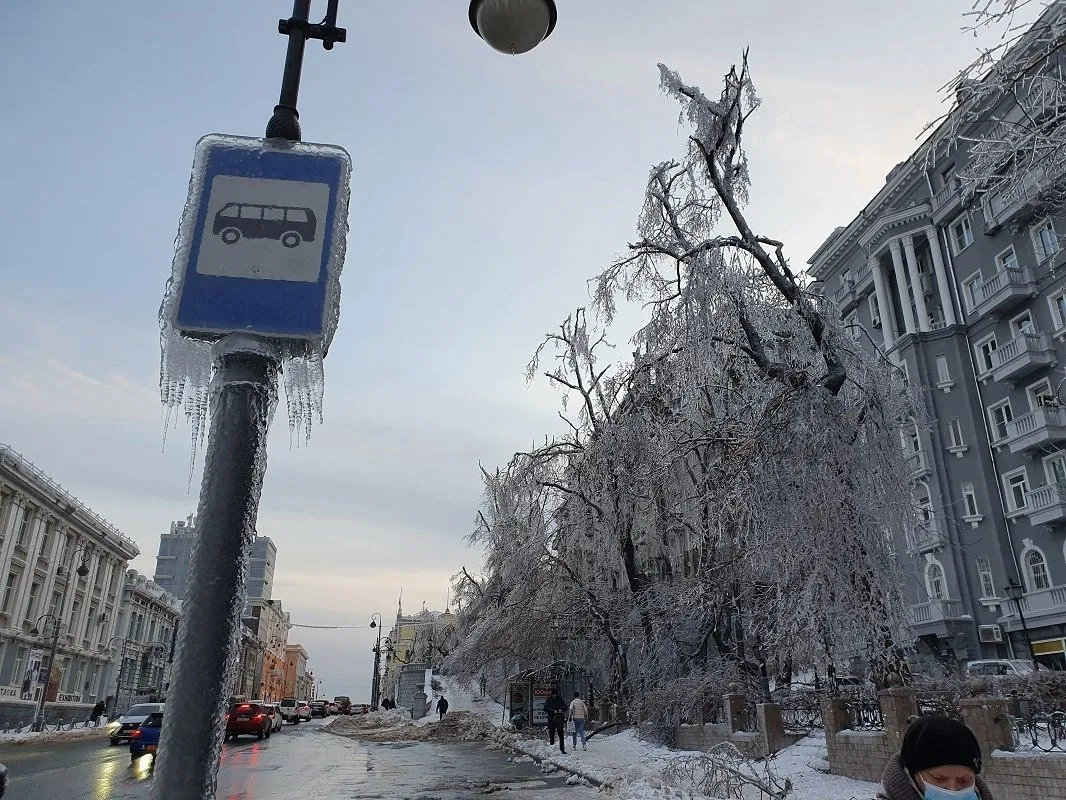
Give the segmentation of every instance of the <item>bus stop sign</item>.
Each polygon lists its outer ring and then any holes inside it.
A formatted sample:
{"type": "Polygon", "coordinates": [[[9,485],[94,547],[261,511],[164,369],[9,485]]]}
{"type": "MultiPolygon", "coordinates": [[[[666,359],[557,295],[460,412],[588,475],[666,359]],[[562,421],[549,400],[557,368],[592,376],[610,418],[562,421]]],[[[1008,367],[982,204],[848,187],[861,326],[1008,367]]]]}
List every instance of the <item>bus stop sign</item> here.
{"type": "Polygon", "coordinates": [[[283,338],[310,339],[328,337],[330,307],[339,302],[339,274],[343,265],[351,162],[347,152],[336,146],[212,134],[197,142],[190,191],[177,242],[174,328],[188,335],[213,338],[236,332],[283,338]]]}

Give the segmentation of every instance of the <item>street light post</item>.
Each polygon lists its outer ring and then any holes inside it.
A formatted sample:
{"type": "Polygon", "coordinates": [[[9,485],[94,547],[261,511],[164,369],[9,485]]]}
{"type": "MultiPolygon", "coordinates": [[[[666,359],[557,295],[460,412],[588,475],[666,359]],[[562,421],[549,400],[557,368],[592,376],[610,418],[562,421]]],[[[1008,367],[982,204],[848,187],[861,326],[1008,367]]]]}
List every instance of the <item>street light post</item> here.
{"type": "MultiPolygon", "coordinates": [[[[50,618],[53,625],[53,632],[48,663],[49,677],[45,682],[38,704],[37,712],[33,727],[34,731],[43,731],[45,723],[45,706],[50,678],[55,668],[55,660],[57,656],[59,635],[62,623],[61,616],[46,614],[38,618],[38,623],[43,619],[50,618]]],[[[86,547],[74,550],[71,554],[70,565],[65,571],[62,564],[57,572],[65,578],[64,588],[57,612],[62,615],[70,587],[72,567],[76,556],[81,554],[82,562],[77,569],[72,571],[79,577],[85,577],[90,573],[87,564],[89,551],[86,547]]],[[[31,631],[31,635],[40,635],[36,624],[31,631]]]]}
{"type": "Polygon", "coordinates": [[[381,614],[378,612],[373,612],[370,627],[377,628],[377,638],[374,650],[374,659],[372,685],[371,700],[371,709],[375,710],[379,707],[380,693],[380,657],[381,635],[381,614]],[[373,620],[376,616],[377,621],[373,620]]]}
{"type": "Polygon", "coordinates": [[[1029,653],[1029,657],[1034,665],[1034,669],[1040,669],[1036,660],[1031,639],[1022,607],[1022,599],[1024,595],[1024,586],[1017,581],[1012,577],[1009,581],[1004,590],[1009,599],[1013,600],[1018,611],[1023,632],[1023,636],[1029,653]]]}

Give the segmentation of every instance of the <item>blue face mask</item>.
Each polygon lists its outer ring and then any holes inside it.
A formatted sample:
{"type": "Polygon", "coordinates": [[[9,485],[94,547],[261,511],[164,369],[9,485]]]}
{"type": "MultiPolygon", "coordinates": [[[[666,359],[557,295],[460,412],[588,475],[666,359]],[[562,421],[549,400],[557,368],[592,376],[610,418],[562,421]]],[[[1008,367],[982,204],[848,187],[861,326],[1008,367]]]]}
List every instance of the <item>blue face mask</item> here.
{"type": "Polygon", "coordinates": [[[980,800],[975,786],[960,790],[950,790],[926,784],[923,796],[924,800],[980,800]]]}

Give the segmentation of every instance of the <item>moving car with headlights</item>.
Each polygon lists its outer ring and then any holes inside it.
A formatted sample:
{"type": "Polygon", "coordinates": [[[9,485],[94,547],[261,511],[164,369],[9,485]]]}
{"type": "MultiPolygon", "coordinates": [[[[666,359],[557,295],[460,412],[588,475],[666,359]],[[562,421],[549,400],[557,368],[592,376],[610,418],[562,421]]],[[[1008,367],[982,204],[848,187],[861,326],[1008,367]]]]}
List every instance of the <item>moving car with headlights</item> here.
{"type": "Polygon", "coordinates": [[[136,762],[138,758],[148,754],[155,754],[158,750],[163,714],[161,712],[151,714],[139,727],[131,732],[129,743],[131,763],[136,762]]]}
{"type": "Polygon", "coordinates": [[[258,703],[240,702],[232,705],[226,715],[226,730],[224,738],[236,740],[240,735],[253,735],[261,740],[270,736],[272,732],[272,720],[264,707],[258,703]]]}
{"type": "Polygon", "coordinates": [[[162,714],[164,710],[164,703],[145,703],[133,706],[115,721],[110,724],[110,744],[114,746],[131,739],[133,731],[137,730],[151,715],[157,713],[162,714]]]}

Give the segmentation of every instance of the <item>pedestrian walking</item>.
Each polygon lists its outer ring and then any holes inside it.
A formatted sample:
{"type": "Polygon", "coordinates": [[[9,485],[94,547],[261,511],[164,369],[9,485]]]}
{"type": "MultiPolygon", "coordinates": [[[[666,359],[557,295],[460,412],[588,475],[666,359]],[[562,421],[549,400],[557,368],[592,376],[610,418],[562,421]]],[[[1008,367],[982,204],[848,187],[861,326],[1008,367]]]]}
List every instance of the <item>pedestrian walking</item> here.
{"type": "Polygon", "coordinates": [[[982,757],[979,743],[972,731],[962,723],[946,717],[922,717],[911,724],[905,734],[900,752],[891,758],[883,773],[881,790],[877,796],[878,800],[993,800],[993,794],[980,776],[982,757]]]}
{"type": "Polygon", "coordinates": [[[93,707],[89,716],[89,720],[93,725],[95,727],[99,727],[100,723],[100,719],[104,712],[106,707],[104,701],[100,700],[93,707]]]}
{"type": "Polygon", "coordinates": [[[553,689],[550,698],[544,703],[544,711],[548,718],[550,744],[554,744],[556,734],[558,734],[560,751],[565,755],[565,729],[567,706],[565,702],[561,697],[557,689],[553,689]]]}
{"type": "Polygon", "coordinates": [[[582,749],[587,751],[586,738],[586,722],[588,714],[588,707],[581,698],[580,692],[574,691],[574,697],[569,706],[569,718],[573,725],[573,747],[576,751],[578,738],[580,735],[582,749]]]}
{"type": "Polygon", "coordinates": [[[437,701],[437,709],[441,722],[447,712],[449,705],[448,701],[442,694],[437,701]]]}

